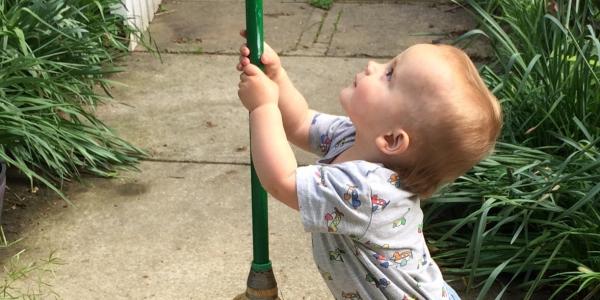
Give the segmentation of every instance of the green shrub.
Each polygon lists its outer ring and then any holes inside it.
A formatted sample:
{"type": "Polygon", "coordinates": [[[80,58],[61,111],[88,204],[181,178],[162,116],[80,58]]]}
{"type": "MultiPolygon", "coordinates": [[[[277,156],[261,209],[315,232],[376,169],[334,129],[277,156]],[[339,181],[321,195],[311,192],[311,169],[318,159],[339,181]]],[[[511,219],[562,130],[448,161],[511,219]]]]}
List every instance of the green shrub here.
{"type": "Polygon", "coordinates": [[[486,10],[471,1],[472,6],[482,20],[482,31],[472,31],[467,36],[474,34],[482,34],[488,37],[495,52],[496,62],[483,70],[483,74],[491,86],[495,87],[495,93],[502,102],[506,114],[503,140],[535,146],[543,146],[556,143],[556,135],[569,137],[578,140],[600,135],[600,117],[596,112],[600,111],[600,43],[596,34],[600,27],[598,21],[600,10],[590,1],[560,1],[555,5],[545,0],[522,1],[496,0],[489,2],[486,10]],[[489,11],[498,12],[499,16],[490,15],[489,11]],[[582,130],[582,124],[587,128],[582,130]]]}
{"type": "Polygon", "coordinates": [[[310,0],[309,3],[311,5],[315,7],[327,10],[329,10],[333,4],[333,0],[310,0]]]}
{"type": "Polygon", "coordinates": [[[94,106],[110,98],[98,94],[95,89],[99,87],[109,96],[110,81],[106,79],[107,75],[121,71],[113,65],[114,59],[127,51],[125,37],[131,30],[123,25],[123,17],[111,13],[111,8],[120,4],[120,0],[32,1],[0,0],[0,159],[17,168],[30,177],[41,181],[60,193],[56,185],[62,181],[77,178],[82,171],[102,176],[113,176],[118,168],[133,168],[144,152],[119,138],[94,115],[94,106]]]}
{"type": "Polygon", "coordinates": [[[502,139],[493,155],[482,162],[445,191],[427,201],[426,218],[428,237],[434,249],[434,255],[445,273],[465,278],[469,286],[481,288],[477,299],[482,299],[490,290],[491,285],[499,278],[503,286],[497,299],[510,287],[527,288],[525,298],[530,299],[541,287],[554,289],[553,298],[568,295],[590,299],[600,295],[600,119],[600,87],[599,72],[600,44],[597,37],[599,10],[591,1],[557,1],[556,5],[551,1],[468,0],[468,4],[480,22],[480,28],[464,34],[463,39],[478,35],[487,36],[494,52],[493,62],[481,68],[482,75],[502,104],[505,117],[502,139]]]}
{"type": "MultiPolygon", "coordinates": [[[[567,271],[575,271],[580,266],[585,266],[593,270],[600,270],[600,262],[597,258],[600,250],[600,204],[598,200],[600,193],[600,155],[596,141],[593,146],[582,147],[576,143],[572,144],[572,155],[566,158],[528,147],[499,143],[494,155],[483,161],[444,192],[426,201],[425,218],[427,237],[432,247],[432,253],[445,274],[467,278],[470,286],[481,286],[479,297],[484,297],[501,272],[508,277],[504,282],[505,286],[500,295],[510,286],[518,285],[528,288],[528,298],[540,285],[556,287],[570,278],[571,274],[558,274],[567,271]]],[[[596,277],[595,285],[600,284],[600,277],[596,277]]]]}

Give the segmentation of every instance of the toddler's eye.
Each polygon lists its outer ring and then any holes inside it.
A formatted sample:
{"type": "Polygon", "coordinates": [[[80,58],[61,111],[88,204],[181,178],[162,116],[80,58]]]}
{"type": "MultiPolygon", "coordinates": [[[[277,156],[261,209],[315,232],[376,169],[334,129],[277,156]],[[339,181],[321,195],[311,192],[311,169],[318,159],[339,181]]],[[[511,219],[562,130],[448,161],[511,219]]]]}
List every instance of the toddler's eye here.
{"type": "Polygon", "coordinates": [[[388,81],[390,81],[392,77],[393,73],[393,69],[391,68],[387,70],[386,73],[386,77],[388,81]]]}

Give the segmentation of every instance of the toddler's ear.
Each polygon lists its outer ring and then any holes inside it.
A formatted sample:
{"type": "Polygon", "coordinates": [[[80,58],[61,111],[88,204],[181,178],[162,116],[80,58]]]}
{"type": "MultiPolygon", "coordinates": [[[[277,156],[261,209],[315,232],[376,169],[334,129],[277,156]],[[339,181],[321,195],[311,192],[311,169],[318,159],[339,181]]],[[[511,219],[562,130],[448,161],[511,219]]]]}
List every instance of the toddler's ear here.
{"type": "Polygon", "coordinates": [[[407,150],[410,142],[410,139],[408,134],[405,130],[401,129],[396,129],[385,134],[381,135],[376,138],[376,145],[380,151],[387,155],[396,155],[402,153],[407,150]]]}

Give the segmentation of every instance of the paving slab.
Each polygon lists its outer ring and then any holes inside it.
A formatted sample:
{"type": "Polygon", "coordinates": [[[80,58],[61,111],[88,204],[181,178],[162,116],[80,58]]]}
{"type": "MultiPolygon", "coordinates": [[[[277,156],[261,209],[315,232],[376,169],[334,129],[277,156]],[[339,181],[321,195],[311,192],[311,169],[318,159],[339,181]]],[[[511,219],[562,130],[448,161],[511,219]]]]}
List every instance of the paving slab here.
{"type": "MultiPolygon", "coordinates": [[[[155,160],[244,163],[249,161],[248,113],[238,100],[237,89],[240,73],[234,68],[238,57],[218,55],[162,54],[163,63],[155,56],[145,53],[134,53],[126,61],[127,72],[116,75],[113,79],[127,85],[116,87],[113,92],[116,102],[99,108],[98,116],[124,138],[136,145],[148,150],[155,160]]],[[[283,57],[282,61],[292,79],[314,109],[329,113],[342,114],[338,98],[340,88],[352,83],[354,74],[366,66],[367,58],[307,57],[283,57]]],[[[299,163],[304,164],[314,163],[316,157],[295,148],[299,163]]]]}
{"type": "MultiPolygon", "coordinates": [[[[451,43],[454,38],[476,26],[475,21],[468,12],[456,4],[444,0],[436,1],[336,1],[329,11],[316,8],[309,5],[304,1],[273,1],[264,1],[264,28],[266,40],[281,54],[307,56],[347,56],[392,57],[414,43],[451,43]]],[[[236,54],[240,44],[238,30],[245,27],[245,7],[243,1],[166,0],[162,6],[163,10],[157,14],[149,31],[157,46],[163,52],[174,52],[224,54],[236,54]]],[[[466,49],[470,55],[477,58],[486,58],[490,49],[485,42],[479,40],[466,49]]],[[[143,51],[141,45],[138,50],[143,51]]]]}
{"type": "MultiPolygon", "coordinates": [[[[149,31],[157,46],[161,51],[170,52],[219,53],[237,53],[240,45],[239,29],[245,28],[245,6],[243,1],[184,1],[166,0],[162,5],[163,11],[157,14],[149,31]]],[[[324,11],[315,8],[304,2],[294,2],[264,1],[264,35],[269,37],[269,42],[273,47],[282,51],[290,51],[295,48],[301,35],[313,13],[324,14],[324,11]]]]}
{"type": "MultiPolygon", "coordinates": [[[[249,172],[248,166],[145,162],[141,164],[141,173],[125,173],[122,178],[112,180],[87,178],[81,184],[71,185],[65,190],[76,207],[63,207],[64,203],[51,194],[36,199],[46,207],[38,209],[46,214],[36,216],[35,221],[23,225],[20,231],[21,241],[18,246],[28,251],[20,257],[25,261],[34,261],[45,258],[51,250],[66,264],[55,267],[55,274],[42,279],[63,299],[230,299],[244,291],[252,254],[249,172]]],[[[298,212],[272,199],[269,201],[270,251],[273,268],[283,299],[330,299],[329,293],[312,259],[310,237],[303,230],[298,212]]],[[[3,216],[3,222],[8,224],[28,217],[9,211],[3,216]]],[[[31,210],[18,212],[22,214],[35,213],[31,210]]]]}
{"type": "MultiPolygon", "coordinates": [[[[29,249],[21,258],[29,261],[45,258],[52,249],[66,264],[58,267],[49,282],[53,290],[65,299],[230,299],[244,290],[251,257],[249,172],[248,129],[247,111],[240,105],[237,95],[238,72],[234,68],[241,39],[236,32],[244,26],[244,0],[165,0],[150,30],[160,50],[177,54],[162,53],[162,61],[148,53],[136,52],[122,62],[128,70],[111,78],[126,85],[114,87],[115,102],[98,108],[98,116],[124,138],[149,151],[152,161],[142,162],[139,173],[125,173],[117,180],[86,178],[80,183],[67,185],[65,192],[77,207],[67,206],[51,191],[38,192],[38,203],[32,207],[17,207],[3,213],[3,223],[11,235],[24,238],[19,247],[29,249]]],[[[329,113],[342,114],[337,98],[340,88],[351,83],[355,73],[364,68],[367,59],[355,56],[380,57],[382,62],[415,42],[443,42],[474,25],[463,10],[445,1],[336,1],[331,11],[317,9],[300,0],[265,0],[265,35],[269,43],[283,55],[282,60],[292,79],[313,108],[329,113]]],[[[273,200],[269,200],[271,256],[283,299],[332,299],[312,261],[309,235],[303,232],[298,213],[273,200]]],[[[300,164],[311,164],[316,157],[294,148],[300,164]]],[[[0,260],[5,261],[10,253],[0,253],[0,260]]]]}
{"type": "MultiPolygon", "coordinates": [[[[455,4],[446,1],[438,2],[425,1],[425,2],[408,1],[397,3],[339,3],[334,6],[334,14],[329,14],[328,18],[334,18],[335,32],[332,37],[330,45],[326,55],[333,56],[354,56],[393,57],[411,45],[419,43],[450,43],[452,39],[469,30],[475,28],[476,23],[466,10],[455,4]]],[[[469,54],[480,57],[486,56],[486,49],[484,44],[468,49],[469,54]]]]}

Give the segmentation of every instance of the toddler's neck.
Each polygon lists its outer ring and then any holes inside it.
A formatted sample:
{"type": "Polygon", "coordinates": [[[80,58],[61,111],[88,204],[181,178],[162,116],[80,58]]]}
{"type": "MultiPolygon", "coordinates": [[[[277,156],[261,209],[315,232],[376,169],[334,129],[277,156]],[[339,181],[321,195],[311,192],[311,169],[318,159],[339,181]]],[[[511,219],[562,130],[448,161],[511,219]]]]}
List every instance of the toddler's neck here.
{"type": "Polygon", "coordinates": [[[331,163],[341,163],[349,161],[360,160],[368,161],[368,162],[385,164],[384,159],[377,154],[376,148],[372,146],[370,148],[369,146],[365,147],[364,144],[360,143],[358,139],[357,139],[354,144],[335,158],[331,163]]]}

